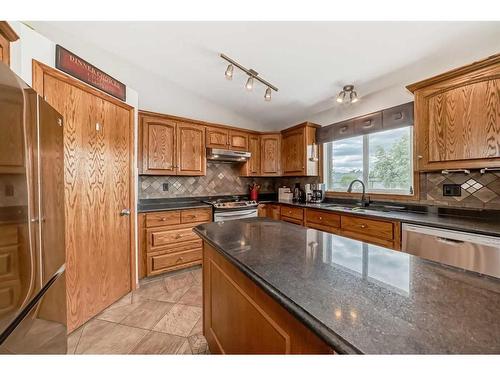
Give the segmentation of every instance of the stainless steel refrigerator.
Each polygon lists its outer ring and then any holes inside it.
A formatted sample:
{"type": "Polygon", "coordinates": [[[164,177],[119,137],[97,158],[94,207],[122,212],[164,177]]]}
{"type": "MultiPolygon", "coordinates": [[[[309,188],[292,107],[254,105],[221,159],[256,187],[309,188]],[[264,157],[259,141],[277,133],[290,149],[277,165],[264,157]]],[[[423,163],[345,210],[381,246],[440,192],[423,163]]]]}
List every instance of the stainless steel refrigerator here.
{"type": "Polygon", "coordinates": [[[63,118],[4,64],[0,62],[0,354],[66,353],[67,339],[66,320],[65,254],[63,118]]]}

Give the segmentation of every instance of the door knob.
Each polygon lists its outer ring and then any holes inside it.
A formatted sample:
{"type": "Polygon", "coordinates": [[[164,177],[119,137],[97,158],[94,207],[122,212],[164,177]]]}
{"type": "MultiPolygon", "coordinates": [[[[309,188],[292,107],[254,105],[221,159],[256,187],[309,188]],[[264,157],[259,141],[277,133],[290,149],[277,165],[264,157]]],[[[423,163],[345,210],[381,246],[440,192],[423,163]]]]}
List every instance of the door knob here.
{"type": "Polygon", "coordinates": [[[130,210],[128,209],[124,209],[120,212],[120,216],[130,216],[130,210]]]}

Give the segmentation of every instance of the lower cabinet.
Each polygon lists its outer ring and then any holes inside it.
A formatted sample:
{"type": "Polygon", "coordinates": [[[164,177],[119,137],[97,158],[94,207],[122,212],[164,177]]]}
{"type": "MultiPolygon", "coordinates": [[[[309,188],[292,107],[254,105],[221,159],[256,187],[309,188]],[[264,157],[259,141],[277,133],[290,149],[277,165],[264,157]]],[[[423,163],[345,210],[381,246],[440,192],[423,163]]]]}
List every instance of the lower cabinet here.
{"type": "Polygon", "coordinates": [[[401,222],[388,219],[368,218],[359,216],[352,214],[337,213],[324,210],[297,207],[285,204],[281,204],[280,213],[281,220],[315,229],[340,235],[373,244],[387,247],[396,250],[401,250],[401,222]]]}
{"type": "Polygon", "coordinates": [[[210,222],[212,217],[212,212],[210,208],[194,209],[144,213],[139,215],[140,235],[139,248],[140,258],[139,277],[153,276],[166,272],[180,269],[192,266],[197,264],[201,264],[202,252],[202,241],[191,229],[201,223],[210,222]]]}
{"type": "Polygon", "coordinates": [[[300,322],[239,270],[208,244],[204,242],[203,257],[203,333],[208,342],[211,353],[224,354],[333,354],[333,349],[300,322]]]}
{"type": "Polygon", "coordinates": [[[258,216],[261,217],[266,217],[277,220],[280,220],[280,205],[278,204],[267,203],[263,204],[259,204],[258,207],[258,216]]]}

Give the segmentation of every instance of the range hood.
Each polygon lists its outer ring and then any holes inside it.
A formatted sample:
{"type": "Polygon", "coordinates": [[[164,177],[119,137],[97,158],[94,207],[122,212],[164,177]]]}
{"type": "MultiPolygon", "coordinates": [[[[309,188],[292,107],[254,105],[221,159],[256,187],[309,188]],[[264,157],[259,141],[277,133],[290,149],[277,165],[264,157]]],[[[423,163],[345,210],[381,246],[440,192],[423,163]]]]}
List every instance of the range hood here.
{"type": "Polygon", "coordinates": [[[228,150],[224,149],[208,148],[207,151],[207,160],[215,162],[236,163],[242,163],[247,161],[251,156],[251,152],[228,150]]]}

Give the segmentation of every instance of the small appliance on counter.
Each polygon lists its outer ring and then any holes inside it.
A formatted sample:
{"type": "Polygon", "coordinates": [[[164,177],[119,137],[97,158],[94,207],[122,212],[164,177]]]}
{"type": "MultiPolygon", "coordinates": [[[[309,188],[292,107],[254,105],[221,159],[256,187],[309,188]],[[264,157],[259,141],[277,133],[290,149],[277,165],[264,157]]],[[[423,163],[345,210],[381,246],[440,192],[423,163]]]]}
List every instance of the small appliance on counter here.
{"type": "Polygon", "coordinates": [[[295,202],[306,202],[306,195],[304,190],[302,189],[301,188],[300,183],[295,183],[295,186],[293,190],[293,196],[292,201],[295,202]]]}
{"type": "Polygon", "coordinates": [[[306,202],[311,203],[322,203],[325,197],[325,185],[321,183],[313,183],[311,184],[306,184],[305,186],[306,202]]]}
{"type": "Polygon", "coordinates": [[[260,185],[257,185],[255,182],[251,185],[249,185],[249,199],[252,201],[258,201],[258,196],[260,188],[260,185]]]}
{"type": "Polygon", "coordinates": [[[278,199],[281,203],[281,201],[287,202],[291,202],[293,197],[293,193],[292,193],[290,188],[286,187],[282,187],[278,189],[278,199]]]}

